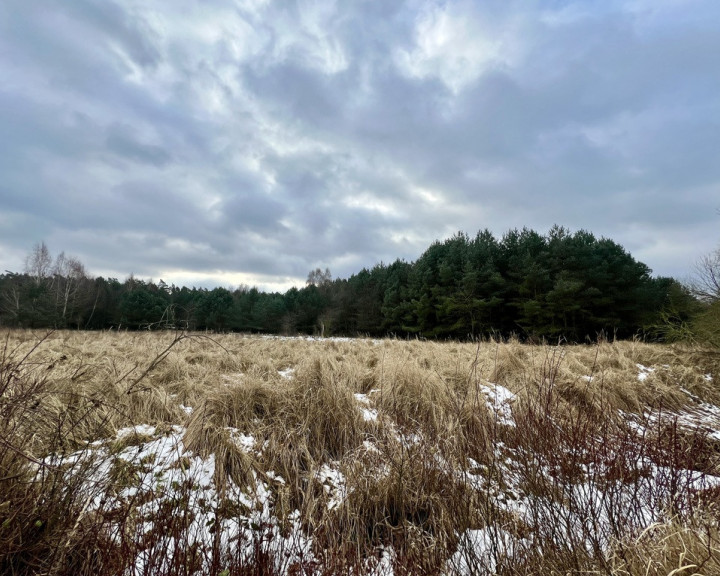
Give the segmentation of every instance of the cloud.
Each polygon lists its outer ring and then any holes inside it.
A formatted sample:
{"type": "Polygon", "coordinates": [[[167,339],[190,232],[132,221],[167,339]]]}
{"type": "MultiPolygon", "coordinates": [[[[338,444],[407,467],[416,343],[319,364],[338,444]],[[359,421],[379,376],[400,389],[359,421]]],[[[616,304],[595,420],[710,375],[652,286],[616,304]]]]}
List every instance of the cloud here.
{"type": "Polygon", "coordinates": [[[114,125],[108,129],[107,133],[106,144],[108,151],[122,157],[142,163],[147,163],[160,167],[168,163],[170,159],[170,155],[162,146],[155,144],[143,142],[135,135],[131,127],[120,125],[114,125]]]}
{"type": "Polygon", "coordinates": [[[463,229],[471,234],[488,226],[496,235],[522,225],[546,232],[554,223],[590,230],[622,243],[659,274],[684,276],[696,258],[717,246],[720,170],[717,160],[720,77],[713,58],[720,48],[720,7],[709,0],[608,2],[472,2],[468,0],[343,3],[331,0],[245,0],[235,3],[163,0],[155,3],[86,0],[59,4],[6,1],[0,7],[0,223],[0,268],[21,269],[23,253],[39,240],[79,257],[93,272],[123,277],[130,273],[157,278],[162,274],[209,286],[224,279],[270,287],[303,282],[308,270],[329,265],[337,278],[382,261],[417,258],[432,241],[463,229]]]}

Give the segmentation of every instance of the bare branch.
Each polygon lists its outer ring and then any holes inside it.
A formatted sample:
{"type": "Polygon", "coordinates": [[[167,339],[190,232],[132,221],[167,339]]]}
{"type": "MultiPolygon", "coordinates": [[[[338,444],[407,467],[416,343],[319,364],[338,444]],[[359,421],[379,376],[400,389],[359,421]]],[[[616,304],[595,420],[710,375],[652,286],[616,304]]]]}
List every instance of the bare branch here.
{"type": "Polygon", "coordinates": [[[692,293],[701,300],[709,302],[714,302],[720,300],[720,247],[712,253],[701,258],[695,266],[694,274],[689,287],[692,293]]]}
{"type": "Polygon", "coordinates": [[[329,285],[332,281],[332,274],[327,266],[323,272],[319,267],[309,272],[306,282],[306,285],[311,286],[311,285],[320,287],[329,285]]]}
{"type": "Polygon", "coordinates": [[[50,276],[52,264],[52,258],[48,248],[44,241],[34,245],[32,250],[25,259],[25,272],[33,278],[38,285],[50,276]]]}

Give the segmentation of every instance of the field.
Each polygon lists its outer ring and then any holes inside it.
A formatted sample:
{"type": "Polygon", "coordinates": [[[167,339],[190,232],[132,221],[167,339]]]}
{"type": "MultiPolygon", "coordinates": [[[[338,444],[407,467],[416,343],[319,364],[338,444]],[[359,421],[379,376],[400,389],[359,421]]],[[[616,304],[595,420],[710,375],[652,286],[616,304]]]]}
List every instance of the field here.
{"type": "Polygon", "coordinates": [[[8,331],[0,345],[0,574],[255,575],[344,574],[366,575],[439,574],[600,574],[621,575],[720,574],[720,355],[717,351],[630,342],[603,342],[583,346],[528,345],[513,341],[471,343],[354,339],[303,339],[174,333],[58,332],[8,331]]]}

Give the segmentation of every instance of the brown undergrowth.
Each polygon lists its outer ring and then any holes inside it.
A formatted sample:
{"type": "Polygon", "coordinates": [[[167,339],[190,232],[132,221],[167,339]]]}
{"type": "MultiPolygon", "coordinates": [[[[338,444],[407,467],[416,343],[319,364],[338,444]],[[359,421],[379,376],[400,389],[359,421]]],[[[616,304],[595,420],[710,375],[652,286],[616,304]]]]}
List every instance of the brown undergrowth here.
{"type": "Polygon", "coordinates": [[[335,574],[339,573],[450,574],[669,574],[691,569],[698,574],[719,573],[720,420],[710,407],[720,405],[720,357],[711,350],[630,341],[577,346],[528,345],[517,342],[448,343],[390,340],[314,340],[176,333],[107,333],[4,331],[0,359],[0,572],[8,574],[126,574],[131,567],[145,574],[335,574]],[[174,469],[192,469],[193,457],[212,463],[216,502],[195,502],[201,487],[191,476],[169,489],[146,479],[161,476],[148,457],[138,463],[127,455],[158,439],[179,437],[174,469]],[[237,496],[239,490],[266,492],[274,524],[250,521],[253,506],[237,496]],[[95,456],[101,451],[114,459],[101,477],[95,456]],[[234,540],[223,535],[222,525],[245,526],[234,540]],[[198,528],[196,518],[210,510],[213,524],[198,528]],[[292,555],[306,538],[312,545],[292,555]]]}

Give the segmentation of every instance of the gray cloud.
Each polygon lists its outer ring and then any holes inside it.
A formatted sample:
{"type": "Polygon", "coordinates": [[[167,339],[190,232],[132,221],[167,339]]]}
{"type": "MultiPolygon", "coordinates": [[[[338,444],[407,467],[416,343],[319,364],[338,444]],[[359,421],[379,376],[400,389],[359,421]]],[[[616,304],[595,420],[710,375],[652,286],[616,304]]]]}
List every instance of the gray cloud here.
{"type": "Polygon", "coordinates": [[[113,153],[141,163],[148,163],[159,167],[168,163],[171,157],[169,153],[161,146],[142,142],[134,135],[132,130],[125,126],[121,125],[116,125],[109,128],[107,132],[106,145],[109,151],[113,153]]]}
{"type": "Polygon", "coordinates": [[[471,234],[487,226],[499,236],[509,228],[526,226],[545,231],[555,223],[587,229],[621,242],[659,274],[684,276],[698,257],[717,246],[720,127],[720,74],[714,61],[720,47],[720,7],[709,0],[697,0],[691,10],[672,2],[639,0],[632,3],[452,1],[334,3],[328,0],[231,4],[190,0],[182,4],[86,0],[64,3],[6,1],[0,11],[0,269],[21,269],[23,253],[39,240],[81,258],[92,272],[114,275],[168,276],[206,285],[246,282],[275,287],[304,279],[309,268],[330,266],[337,277],[380,262],[416,258],[432,241],[462,229],[471,234]]]}

